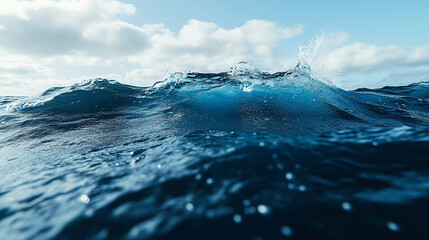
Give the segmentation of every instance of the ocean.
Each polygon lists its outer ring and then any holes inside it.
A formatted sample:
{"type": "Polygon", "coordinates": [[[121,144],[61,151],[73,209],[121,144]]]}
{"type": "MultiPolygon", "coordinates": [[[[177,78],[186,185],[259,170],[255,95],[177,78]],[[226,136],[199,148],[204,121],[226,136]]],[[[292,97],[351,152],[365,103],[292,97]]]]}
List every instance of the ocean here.
{"type": "Polygon", "coordinates": [[[285,72],[266,73],[241,62],[226,73],[176,73],[150,87],[136,87],[105,79],[92,79],[70,86],[52,88],[35,97],[0,97],[0,239],[314,239],[429,239],[429,81],[409,85],[347,91],[314,77],[308,67],[301,65],[285,72]]]}

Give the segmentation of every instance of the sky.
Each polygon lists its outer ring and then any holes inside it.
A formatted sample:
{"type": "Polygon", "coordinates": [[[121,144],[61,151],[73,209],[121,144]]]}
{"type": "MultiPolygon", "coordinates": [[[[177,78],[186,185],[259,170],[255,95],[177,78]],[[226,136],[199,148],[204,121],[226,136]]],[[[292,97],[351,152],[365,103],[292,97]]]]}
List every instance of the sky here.
{"type": "Polygon", "coordinates": [[[50,87],[70,85],[83,80],[97,77],[115,79],[122,83],[140,86],[149,86],[175,72],[197,71],[202,72],[222,72],[241,61],[247,61],[262,70],[271,72],[287,70],[295,66],[298,58],[305,59],[313,70],[325,76],[339,87],[346,89],[382,87],[388,85],[400,85],[429,80],[429,0],[389,1],[338,1],[281,0],[276,1],[238,0],[233,1],[219,0],[194,1],[188,0],[69,0],[65,1],[47,0],[24,1],[16,0],[0,0],[0,95],[36,95],[50,87]],[[299,53],[300,46],[307,46],[307,51],[299,53]]]}

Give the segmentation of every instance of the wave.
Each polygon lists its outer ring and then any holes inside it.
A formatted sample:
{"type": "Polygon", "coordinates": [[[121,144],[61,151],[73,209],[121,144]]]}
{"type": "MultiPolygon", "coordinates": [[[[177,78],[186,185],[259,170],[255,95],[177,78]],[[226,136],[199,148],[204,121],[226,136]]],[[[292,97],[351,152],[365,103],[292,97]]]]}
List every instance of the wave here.
{"type": "Polygon", "coordinates": [[[309,66],[301,64],[289,71],[268,74],[243,62],[222,73],[177,73],[147,88],[125,85],[113,80],[99,79],[90,80],[68,87],[53,88],[34,98],[0,97],[0,163],[3,176],[0,194],[0,238],[55,239],[95,238],[144,239],[230,239],[236,236],[247,239],[279,239],[290,236],[302,239],[365,239],[375,235],[401,239],[418,239],[428,234],[428,229],[420,223],[427,221],[428,180],[429,108],[429,81],[405,86],[346,91],[314,76],[309,66]],[[6,105],[9,112],[2,114],[6,105]]]}
{"type": "Polygon", "coordinates": [[[360,89],[353,91],[346,91],[335,86],[331,82],[315,78],[308,65],[299,64],[293,69],[284,72],[270,73],[261,71],[246,62],[242,62],[231,68],[230,72],[212,73],[175,73],[163,81],[157,82],[151,87],[139,87],[122,84],[114,80],[98,79],[88,80],[69,87],[51,88],[39,96],[27,99],[21,99],[8,105],[7,110],[15,112],[60,114],[97,113],[116,111],[130,107],[135,107],[136,111],[146,111],[152,114],[168,113],[175,125],[189,126],[193,128],[225,130],[234,129],[254,131],[267,131],[279,133],[305,134],[349,128],[356,128],[409,125],[414,126],[429,124],[428,107],[428,83],[424,82],[401,87],[387,87],[380,89],[360,89]]]}
{"type": "Polygon", "coordinates": [[[115,108],[124,104],[136,101],[143,88],[122,84],[114,80],[101,79],[96,79],[85,80],[72,86],[64,87],[56,87],[48,89],[39,96],[19,100],[8,105],[6,109],[13,112],[18,111],[38,111],[65,112],[70,113],[94,111],[103,111],[115,108]]]}

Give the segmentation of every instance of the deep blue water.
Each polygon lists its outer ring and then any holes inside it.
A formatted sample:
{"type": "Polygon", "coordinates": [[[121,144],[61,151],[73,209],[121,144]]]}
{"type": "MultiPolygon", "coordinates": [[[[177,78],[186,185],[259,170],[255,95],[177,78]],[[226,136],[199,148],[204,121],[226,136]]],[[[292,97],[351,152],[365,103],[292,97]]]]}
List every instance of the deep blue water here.
{"type": "Polygon", "coordinates": [[[287,239],[429,239],[429,81],[406,86],[346,91],[310,77],[309,70],[299,66],[291,71],[270,74],[247,68],[235,68],[227,73],[208,74],[196,73],[178,73],[150,88],[134,87],[103,79],[89,80],[73,86],[53,88],[36,97],[0,97],[0,239],[287,239]]]}

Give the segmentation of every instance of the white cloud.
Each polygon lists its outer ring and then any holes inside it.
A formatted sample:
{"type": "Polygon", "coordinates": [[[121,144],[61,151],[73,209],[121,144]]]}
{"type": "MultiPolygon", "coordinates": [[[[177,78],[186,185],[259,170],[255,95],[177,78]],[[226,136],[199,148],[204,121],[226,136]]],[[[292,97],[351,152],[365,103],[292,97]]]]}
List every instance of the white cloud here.
{"type": "Polygon", "coordinates": [[[0,74],[3,73],[8,73],[20,75],[24,75],[32,73],[37,72],[37,68],[38,66],[34,64],[18,63],[0,62],[0,74]]]}
{"type": "MultiPolygon", "coordinates": [[[[114,0],[36,0],[32,1],[2,0],[0,4],[0,95],[34,94],[48,87],[56,85],[68,85],[80,79],[91,77],[111,77],[129,84],[147,86],[166,77],[170,73],[177,71],[189,71],[212,72],[228,71],[230,67],[242,60],[248,61],[264,70],[285,70],[285,66],[294,66],[297,60],[276,55],[279,46],[283,41],[303,33],[303,26],[286,27],[272,21],[258,20],[250,20],[237,28],[226,29],[211,22],[205,22],[191,19],[176,33],[163,24],[148,24],[137,26],[122,20],[122,16],[135,14],[136,10],[133,5],[114,0]],[[86,72],[80,77],[76,76],[83,68],[86,72]]],[[[417,47],[380,46],[363,43],[350,43],[350,36],[345,32],[325,33],[324,41],[313,42],[306,57],[316,71],[339,73],[339,86],[350,88],[370,86],[369,81],[379,86],[405,81],[397,78],[406,77],[405,70],[429,67],[429,45],[417,47]],[[368,79],[369,73],[377,80],[368,79]]],[[[425,71],[419,75],[419,79],[424,78],[425,71]]]]}
{"type": "Polygon", "coordinates": [[[416,67],[424,65],[429,65],[429,46],[415,47],[385,46],[380,46],[361,43],[355,43],[333,50],[327,57],[327,65],[335,71],[342,73],[370,72],[387,70],[410,67],[416,67]]]}
{"type": "Polygon", "coordinates": [[[27,61],[24,59],[20,59],[17,61],[13,57],[5,61],[4,56],[0,55],[0,95],[27,95],[29,91],[35,91],[40,92],[47,88],[45,87],[50,87],[54,86],[53,83],[58,83],[57,80],[58,79],[56,75],[52,69],[36,63],[27,61]]]}
{"type": "Polygon", "coordinates": [[[160,69],[148,68],[144,69],[135,69],[127,73],[126,74],[124,79],[123,82],[129,84],[140,86],[150,86],[154,84],[155,82],[159,81],[168,77],[171,72],[167,71],[164,71],[160,69]]]}
{"type": "Polygon", "coordinates": [[[148,36],[140,28],[117,19],[119,14],[132,14],[136,11],[132,5],[113,0],[104,1],[96,0],[54,1],[50,0],[30,1],[7,0],[0,3],[0,23],[3,27],[0,31],[0,50],[13,54],[19,54],[28,56],[47,57],[66,55],[83,55],[91,57],[123,57],[143,50],[149,46],[148,36]]]}
{"type": "Polygon", "coordinates": [[[171,72],[180,71],[195,71],[210,72],[227,71],[229,67],[243,60],[251,61],[257,65],[261,65],[266,66],[275,63],[274,54],[279,41],[290,38],[298,34],[302,34],[303,26],[289,27],[283,27],[273,22],[261,20],[251,20],[239,27],[231,29],[225,29],[213,23],[194,20],[189,20],[187,24],[183,26],[177,34],[172,32],[162,24],[152,25],[148,25],[144,27],[145,31],[151,35],[152,47],[142,54],[137,56],[130,57],[130,61],[141,64],[142,68],[129,73],[126,79],[145,78],[146,84],[152,83],[164,76],[167,71],[171,72]]]}
{"type": "MultiPolygon", "coordinates": [[[[318,37],[305,47],[301,47],[300,52],[299,59],[309,64],[316,76],[333,81],[337,86],[348,89],[363,87],[382,87],[388,85],[399,85],[408,84],[417,81],[411,74],[403,74],[404,72],[420,72],[419,68],[429,68],[429,45],[417,47],[404,47],[391,45],[387,46],[379,46],[371,44],[359,43],[353,43],[345,45],[351,38],[345,33],[341,32],[339,33],[329,33],[318,37]]],[[[424,78],[423,74],[419,74],[420,79],[424,78]]]]}
{"type": "MultiPolygon", "coordinates": [[[[239,27],[231,29],[225,29],[213,23],[191,20],[176,33],[162,24],[146,24],[142,26],[136,26],[120,19],[122,15],[135,15],[136,9],[130,4],[126,4],[116,0],[75,0],[71,1],[59,0],[39,0],[31,1],[5,0],[0,2],[0,54],[9,56],[0,59],[3,76],[7,70],[9,78],[0,79],[0,86],[6,85],[5,81],[13,76],[15,83],[20,75],[33,71],[43,77],[40,70],[42,65],[55,68],[58,79],[68,79],[57,69],[87,67],[125,65],[129,72],[123,77],[126,82],[132,84],[150,85],[154,82],[162,79],[169,73],[177,71],[227,71],[229,67],[242,60],[252,61],[257,65],[267,66],[275,63],[274,55],[279,42],[302,33],[304,26],[284,27],[271,21],[251,20],[239,27]],[[17,58],[22,57],[27,59],[20,64],[16,60],[13,66],[6,62],[12,57],[17,58]],[[31,62],[38,62],[37,72],[31,62]]],[[[104,71],[99,75],[107,75],[104,71]]],[[[52,84],[45,84],[46,88],[52,84]]]]}

